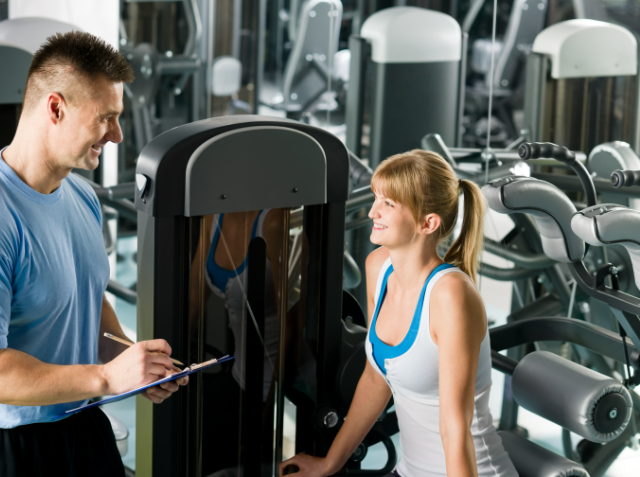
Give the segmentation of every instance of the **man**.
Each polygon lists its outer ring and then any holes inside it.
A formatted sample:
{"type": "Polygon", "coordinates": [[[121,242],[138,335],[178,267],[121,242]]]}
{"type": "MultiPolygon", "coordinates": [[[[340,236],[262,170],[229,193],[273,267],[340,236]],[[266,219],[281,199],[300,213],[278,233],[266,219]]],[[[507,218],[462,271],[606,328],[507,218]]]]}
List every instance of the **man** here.
{"type": "MultiPolygon", "coordinates": [[[[170,360],[171,349],[164,340],[145,341],[128,347],[102,337],[104,331],[125,339],[114,312],[104,295],[109,275],[109,266],[103,243],[101,210],[94,191],[70,173],[74,167],[93,171],[98,165],[102,147],[110,141],[118,144],[123,139],[117,118],[122,111],[123,83],[133,81],[133,71],[123,56],[99,39],[87,33],[73,32],[50,37],[34,56],[27,79],[23,109],[14,140],[0,155],[0,476],[123,476],[124,472],[110,423],[97,407],[60,420],[60,415],[85,403],[91,397],[121,393],[152,382],[175,369],[170,360]]],[[[154,402],[160,403],[188,381],[185,377],[178,383],[169,383],[149,389],[145,396],[154,402]]]]}

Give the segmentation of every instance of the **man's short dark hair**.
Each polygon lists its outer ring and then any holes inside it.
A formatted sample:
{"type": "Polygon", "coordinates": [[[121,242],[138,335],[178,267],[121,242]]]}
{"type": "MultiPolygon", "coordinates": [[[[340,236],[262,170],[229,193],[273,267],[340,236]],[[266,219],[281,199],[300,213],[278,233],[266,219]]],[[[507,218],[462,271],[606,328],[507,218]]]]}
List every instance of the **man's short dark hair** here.
{"type": "Polygon", "coordinates": [[[85,32],[74,31],[64,34],[58,33],[50,37],[35,53],[29,69],[24,96],[24,110],[34,107],[44,94],[55,92],[62,94],[67,102],[72,103],[84,85],[101,75],[108,80],[116,83],[120,82],[129,83],[133,81],[134,77],[133,70],[125,57],[110,45],[100,38],[85,32]]]}

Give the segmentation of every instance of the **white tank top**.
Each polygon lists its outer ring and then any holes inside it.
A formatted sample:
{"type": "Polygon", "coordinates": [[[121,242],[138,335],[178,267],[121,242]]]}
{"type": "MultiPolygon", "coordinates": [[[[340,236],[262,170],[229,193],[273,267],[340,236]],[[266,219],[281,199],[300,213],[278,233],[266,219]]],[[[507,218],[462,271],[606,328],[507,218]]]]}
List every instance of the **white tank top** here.
{"type": "MultiPolygon", "coordinates": [[[[206,280],[214,294],[224,299],[229,318],[229,326],[233,334],[235,343],[235,358],[232,369],[232,375],[241,388],[245,390],[245,335],[244,326],[254,326],[250,318],[246,315],[245,298],[247,282],[247,267],[229,279],[224,290],[220,290],[214,283],[209,273],[205,273],[206,280]]],[[[279,348],[280,329],[276,303],[274,284],[270,260],[266,259],[265,280],[266,293],[265,306],[264,341],[265,351],[263,373],[263,401],[267,400],[274,372],[273,368],[279,348]]],[[[258,215],[257,220],[255,237],[263,237],[263,225],[266,217],[271,209],[265,209],[258,215]]],[[[218,226],[220,214],[214,215],[210,237],[212,242],[218,226]]],[[[210,249],[209,254],[215,254],[215,249],[210,249]]],[[[220,238],[217,245],[223,246],[220,238]]]]}
{"type": "MultiPolygon", "coordinates": [[[[439,381],[438,348],[431,338],[429,326],[429,302],[431,291],[439,279],[447,273],[464,273],[457,268],[453,267],[438,272],[432,277],[426,289],[418,332],[413,344],[403,355],[385,360],[386,376],[381,370],[373,357],[370,330],[365,345],[368,360],[373,368],[382,375],[392,391],[400,430],[400,458],[396,468],[401,477],[424,477],[447,476],[445,454],[439,431],[439,381]]],[[[478,477],[518,477],[517,473],[493,425],[488,403],[491,384],[491,353],[488,329],[481,344],[475,387],[474,413],[471,429],[475,449],[478,477]]],[[[392,262],[389,258],[383,265],[378,278],[374,302],[378,303],[384,276],[392,262]]]]}

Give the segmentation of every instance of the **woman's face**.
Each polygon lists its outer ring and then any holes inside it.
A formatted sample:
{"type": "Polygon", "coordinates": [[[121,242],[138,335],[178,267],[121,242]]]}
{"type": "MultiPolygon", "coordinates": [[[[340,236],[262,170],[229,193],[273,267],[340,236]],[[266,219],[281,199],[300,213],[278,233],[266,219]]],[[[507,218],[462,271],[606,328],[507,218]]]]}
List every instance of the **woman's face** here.
{"type": "Polygon", "coordinates": [[[371,209],[368,215],[373,221],[372,232],[370,238],[372,243],[389,248],[395,248],[410,244],[414,239],[416,232],[416,225],[409,209],[398,203],[388,198],[381,191],[375,192],[375,200],[371,209]]]}

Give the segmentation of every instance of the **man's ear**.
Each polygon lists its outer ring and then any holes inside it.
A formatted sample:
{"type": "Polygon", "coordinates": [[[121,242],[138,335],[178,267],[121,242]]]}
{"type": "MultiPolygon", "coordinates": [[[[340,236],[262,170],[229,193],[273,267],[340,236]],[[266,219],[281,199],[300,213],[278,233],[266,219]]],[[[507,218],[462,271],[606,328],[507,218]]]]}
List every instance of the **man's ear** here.
{"type": "Polygon", "coordinates": [[[50,121],[56,126],[63,118],[63,114],[66,104],[64,98],[61,94],[54,92],[47,94],[46,109],[47,107],[47,115],[50,121]]]}
{"type": "Polygon", "coordinates": [[[431,213],[423,216],[417,227],[417,233],[423,235],[431,235],[440,227],[441,223],[441,218],[436,213],[431,213]]]}

